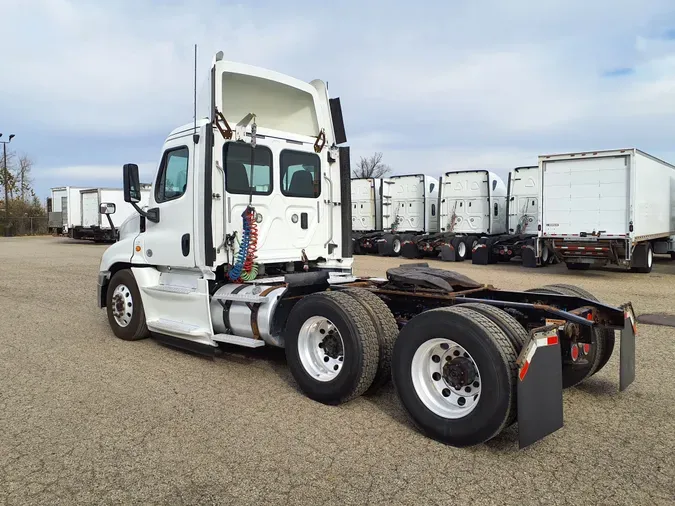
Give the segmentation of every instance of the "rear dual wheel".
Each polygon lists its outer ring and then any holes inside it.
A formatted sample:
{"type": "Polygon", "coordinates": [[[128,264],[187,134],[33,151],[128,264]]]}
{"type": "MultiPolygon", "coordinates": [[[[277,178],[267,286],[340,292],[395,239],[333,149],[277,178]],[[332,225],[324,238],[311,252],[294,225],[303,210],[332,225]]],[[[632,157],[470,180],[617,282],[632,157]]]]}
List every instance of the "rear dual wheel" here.
{"type": "MultiPolygon", "coordinates": [[[[563,387],[568,388],[577,385],[603,368],[611,357],[614,348],[615,340],[614,331],[610,330],[593,329],[590,341],[590,350],[580,362],[574,363],[567,360],[563,361],[563,387]]],[[[593,301],[599,301],[596,297],[581,288],[572,285],[562,284],[553,284],[525,291],[530,293],[554,294],[581,297],[593,301]]]]}
{"type": "Polygon", "coordinates": [[[410,418],[420,430],[430,437],[450,445],[461,447],[478,444],[493,438],[516,419],[516,396],[517,352],[508,335],[492,317],[468,305],[430,310],[417,315],[406,324],[395,343],[392,361],[392,378],[398,394],[410,418]]]}
{"type": "Polygon", "coordinates": [[[451,243],[455,250],[455,257],[456,261],[462,261],[471,259],[472,255],[473,248],[478,244],[478,239],[473,236],[468,236],[464,237],[456,237],[452,239],[451,243]]]}
{"type": "Polygon", "coordinates": [[[286,328],[285,347],[288,364],[294,378],[303,392],[311,399],[327,404],[340,404],[357,397],[368,391],[373,391],[383,385],[390,376],[390,355],[398,330],[396,322],[386,305],[374,294],[360,289],[349,289],[342,292],[322,292],[306,296],[295,305],[289,316],[286,328]]]}

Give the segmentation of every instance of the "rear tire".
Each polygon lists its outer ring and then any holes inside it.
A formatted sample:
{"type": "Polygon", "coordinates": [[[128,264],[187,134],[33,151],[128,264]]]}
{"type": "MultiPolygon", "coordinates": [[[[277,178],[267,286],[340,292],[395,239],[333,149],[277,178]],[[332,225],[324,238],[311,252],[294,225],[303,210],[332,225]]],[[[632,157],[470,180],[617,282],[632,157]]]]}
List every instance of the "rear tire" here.
{"type": "Polygon", "coordinates": [[[429,437],[453,446],[462,447],[480,444],[499,434],[516,416],[516,353],[507,336],[492,320],[475,310],[459,307],[428,310],[415,316],[403,328],[395,344],[392,361],[392,377],[399,397],[413,423],[429,437]]]}
{"type": "Polygon", "coordinates": [[[633,254],[633,265],[631,270],[638,273],[651,273],[653,266],[653,248],[651,243],[647,242],[635,247],[633,254]]]}
{"type": "Polygon", "coordinates": [[[465,242],[465,239],[461,237],[456,237],[452,239],[451,244],[455,251],[455,261],[458,262],[466,260],[468,247],[465,242]]]}
{"type": "MultiPolygon", "coordinates": [[[[587,364],[573,364],[563,361],[562,366],[562,370],[563,388],[569,388],[577,385],[595,373],[598,369],[600,362],[604,355],[604,338],[598,331],[594,331],[591,336],[591,352],[586,358],[587,364]]],[[[541,288],[526,290],[527,293],[535,293],[552,294],[572,296],[579,296],[581,295],[568,288],[561,287],[560,285],[546,285],[541,288]]]]}
{"type": "MultiPolygon", "coordinates": [[[[595,374],[605,366],[611,357],[615,346],[615,330],[598,330],[597,332],[599,333],[603,342],[602,347],[602,353],[597,367],[592,374],[595,374]]],[[[562,284],[554,284],[552,285],[546,285],[555,288],[561,288],[575,293],[579,296],[596,302],[601,302],[596,297],[589,292],[581,288],[574,285],[562,284]]]]}
{"type": "Polygon", "coordinates": [[[358,302],[368,313],[375,327],[376,332],[379,344],[379,360],[376,374],[370,387],[366,393],[374,393],[388,382],[391,376],[391,358],[394,345],[399,332],[398,325],[393,315],[386,304],[376,295],[368,290],[361,288],[349,288],[339,291],[350,296],[358,302]]]}
{"type": "Polygon", "coordinates": [[[113,332],[118,338],[128,341],[134,341],[146,338],[150,335],[147,326],[141,296],[132,272],[127,269],[119,271],[113,275],[106,292],[106,302],[108,321],[113,332]]]}
{"type": "Polygon", "coordinates": [[[471,309],[484,315],[494,322],[507,336],[517,354],[519,354],[528,338],[528,334],[524,327],[510,314],[494,306],[482,303],[468,303],[457,306],[471,309]]]}
{"type": "Polygon", "coordinates": [[[379,345],[374,324],[363,306],[347,294],[336,292],[322,292],[306,296],[295,304],[289,315],[285,332],[285,351],[291,373],[302,391],[311,399],[326,404],[340,404],[359,396],[370,387],[376,375],[379,361],[379,345]],[[330,366],[324,368],[324,362],[330,366]]]}

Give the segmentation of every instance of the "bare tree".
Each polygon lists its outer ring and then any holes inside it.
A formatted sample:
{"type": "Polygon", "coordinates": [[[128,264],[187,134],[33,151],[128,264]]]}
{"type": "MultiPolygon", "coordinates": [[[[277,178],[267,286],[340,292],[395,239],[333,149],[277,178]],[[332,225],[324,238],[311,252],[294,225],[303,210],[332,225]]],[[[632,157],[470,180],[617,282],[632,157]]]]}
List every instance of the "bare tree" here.
{"type": "Polygon", "coordinates": [[[354,178],[380,178],[390,173],[392,168],[382,162],[383,154],[380,152],[376,152],[375,154],[367,158],[361,157],[355,169],[352,170],[354,178]]]}
{"type": "Polygon", "coordinates": [[[33,181],[30,175],[31,170],[34,162],[26,155],[21,155],[18,160],[18,164],[15,170],[15,174],[14,178],[21,201],[26,202],[27,196],[30,196],[31,186],[33,181]]]}

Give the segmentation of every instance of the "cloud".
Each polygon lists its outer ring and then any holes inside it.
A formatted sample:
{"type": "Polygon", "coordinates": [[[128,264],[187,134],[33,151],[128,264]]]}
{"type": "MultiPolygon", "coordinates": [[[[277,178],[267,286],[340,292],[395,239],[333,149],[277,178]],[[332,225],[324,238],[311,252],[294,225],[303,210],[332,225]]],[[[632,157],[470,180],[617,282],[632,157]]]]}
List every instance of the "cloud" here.
{"type": "MultiPolygon", "coordinates": [[[[75,165],[62,167],[48,168],[43,169],[37,172],[34,177],[38,179],[60,180],[77,183],[87,182],[93,186],[112,182],[121,187],[122,177],[122,167],[109,165],[75,165]]],[[[151,181],[156,169],[156,164],[152,162],[139,163],[139,177],[144,181],[151,181]]]]}
{"type": "Polygon", "coordinates": [[[635,146],[665,158],[672,150],[672,125],[675,121],[675,14],[671,0],[551,0],[546,2],[486,0],[455,2],[435,0],[415,3],[342,1],[339,8],[306,0],[236,4],[215,0],[131,1],[99,3],[70,0],[17,0],[3,5],[1,43],[13,49],[3,54],[3,72],[12,78],[0,80],[0,117],[18,129],[19,138],[38,161],[43,183],[58,177],[118,181],[125,142],[133,153],[128,159],[151,160],[158,157],[162,139],[171,129],[192,119],[193,43],[199,43],[199,87],[215,51],[223,49],[227,58],[277,70],[308,81],[317,77],[328,81],[331,95],[341,97],[353,158],[380,150],[394,170],[436,174],[454,168],[503,168],[532,163],[538,154],[635,146]],[[68,142],[44,140],[57,137],[68,142]],[[137,139],[148,138],[144,147],[137,139]]]}

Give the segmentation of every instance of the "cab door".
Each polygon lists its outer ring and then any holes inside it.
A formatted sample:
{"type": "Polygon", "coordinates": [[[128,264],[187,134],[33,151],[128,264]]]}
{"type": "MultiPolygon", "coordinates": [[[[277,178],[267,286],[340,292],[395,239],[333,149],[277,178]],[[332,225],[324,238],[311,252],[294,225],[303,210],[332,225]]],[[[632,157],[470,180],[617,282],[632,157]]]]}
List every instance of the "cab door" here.
{"type": "Polygon", "coordinates": [[[146,218],[145,223],[145,231],[141,230],[142,251],[134,254],[141,254],[147,263],[158,266],[195,267],[194,236],[194,195],[197,178],[192,169],[200,165],[191,159],[194,155],[194,145],[190,136],[183,136],[167,140],[149,200],[149,207],[159,209],[159,220],[156,224],[146,218]]]}

